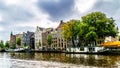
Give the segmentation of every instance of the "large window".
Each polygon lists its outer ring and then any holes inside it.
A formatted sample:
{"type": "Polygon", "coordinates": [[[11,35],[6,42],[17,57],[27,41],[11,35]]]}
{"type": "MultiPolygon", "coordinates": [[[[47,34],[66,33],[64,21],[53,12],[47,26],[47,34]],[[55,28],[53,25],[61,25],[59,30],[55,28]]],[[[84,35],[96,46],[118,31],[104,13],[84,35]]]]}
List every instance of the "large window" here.
{"type": "Polygon", "coordinates": [[[84,51],[84,47],[80,47],[80,51],[84,51]]]}
{"type": "Polygon", "coordinates": [[[89,48],[89,51],[95,51],[95,48],[89,48]]]}

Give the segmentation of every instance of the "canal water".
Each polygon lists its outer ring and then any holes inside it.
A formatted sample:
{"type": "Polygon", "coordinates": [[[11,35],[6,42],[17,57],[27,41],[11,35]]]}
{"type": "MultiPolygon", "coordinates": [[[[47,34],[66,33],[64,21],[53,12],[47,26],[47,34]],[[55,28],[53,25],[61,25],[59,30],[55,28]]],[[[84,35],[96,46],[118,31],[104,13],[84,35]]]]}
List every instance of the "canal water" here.
{"type": "Polygon", "coordinates": [[[105,67],[110,68],[120,68],[120,55],[95,55],[79,54],[73,54],[57,53],[5,53],[7,52],[3,53],[4,52],[0,53],[0,68],[107,68],[105,67]]]}

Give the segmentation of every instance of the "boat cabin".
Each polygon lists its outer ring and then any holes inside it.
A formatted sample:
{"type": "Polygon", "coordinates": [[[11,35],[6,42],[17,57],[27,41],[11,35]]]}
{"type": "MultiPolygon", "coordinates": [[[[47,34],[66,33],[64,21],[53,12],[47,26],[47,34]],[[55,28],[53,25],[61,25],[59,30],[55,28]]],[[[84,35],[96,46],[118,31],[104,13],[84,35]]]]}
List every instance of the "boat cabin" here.
{"type": "Polygon", "coordinates": [[[67,52],[76,53],[97,53],[102,50],[103,50],[103,47],[99,46],[83,46],[85,47],[81,46],[83,47],[70,48],[72,47],[68,48],[67,47],[67,52]]]}

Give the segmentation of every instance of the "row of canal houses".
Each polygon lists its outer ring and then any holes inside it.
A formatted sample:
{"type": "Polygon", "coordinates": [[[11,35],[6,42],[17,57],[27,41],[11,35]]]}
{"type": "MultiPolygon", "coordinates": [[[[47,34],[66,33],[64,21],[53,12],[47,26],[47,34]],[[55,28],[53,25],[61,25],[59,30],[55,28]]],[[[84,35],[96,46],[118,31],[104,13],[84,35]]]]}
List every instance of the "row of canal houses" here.
{"type": "Polygon", "coordinates": [[[67,47],[68,43],[67,44],[65,40],[62,36],[61,33],[62,29],[61,29],[64,24],[65,24],[61,19],[60,23],[57,28],[43,28],[38,26],[36,27],[36,31],[35,32],[31,32],[29,31],[21,33],[23,34],[18,34],[14,35],[11,31],[10,40],[10,45],[13,46],[13,45],[17,48],[21,48],[25,45],[27,45],[30,49],[34,49],[37,50],[49,48],[60,49],[65,49],[67,47]],[[47,42],[47,38],[48,34],[51,34],[52,36],[52,42],[51,46],[48,46],[47,42]],[[17,38],[21,38],[21,45],[17,45],[16,42],[17,38]]]}
{"type": "Polygon", "coordinates": [[[23,34],[19,34],[13,35],[12,31],[10,37],[10,43],[11,47],[14,46],[17,48],[21,48],[25,45],[27,45],[31,48],[34,49],[35,48],[34,45],[34,38],[35,40],[34,36],[34,32],[27,31],[26,34],[24,31],[23,34]],[[19,38],[21,39],[21,45],[17,45],[16,41],[18,37],[19,38]]]}
{"type": "MultiPolygon", "coordinates": [[[[66,42],[66,41],[63,37],[61,33],[62,31],[62,26],[66,23],[61,20],[60,23],[57,28],[43,28],[38,26],[36,27],[36,31],[34,32],[29,32],[31,31],[24,32],[21,34],[12,35],[14,34],[12,33],[11,32],[10,38],[10,42],[11,46],[14,45],[17,47],[15,48],[21,48],[26,44],[30,49],[39,50],[45,50],[49,48],[54,49],[60,49],[65,50],[65,49],[70,52],[91,52],[89,51],[95,52],[99,52],[97,51],[102,49],[103,51],[103,47],[99,46],[95,47],[97,46],[93,47],[95,46],[90,47],[88,46],[89,47],[79,48],[70,48],[68,47],[73,45],[72,44],[69,40],[69,42],[66,42]],[[50,33],[52,36],[52,42],[51,46],[48,46],[47,41],[47,37],[50,33]],[[16,45],[16,40],[17,38],[21,38],[21,44],[20,46],[16,45]]],[[[111,37],[106,37],[106,38],[104,42],[118,41],[118,37],[112,38],[114,37],[109,36],[111,37]]]]}

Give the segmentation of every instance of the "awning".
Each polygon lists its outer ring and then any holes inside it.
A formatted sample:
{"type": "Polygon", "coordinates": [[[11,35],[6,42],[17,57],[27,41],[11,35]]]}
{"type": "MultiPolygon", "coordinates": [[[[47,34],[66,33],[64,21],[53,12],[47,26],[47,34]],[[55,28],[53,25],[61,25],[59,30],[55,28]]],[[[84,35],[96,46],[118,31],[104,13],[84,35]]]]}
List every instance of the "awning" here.
{"type": "Polygon", "coordinates": [[[106,47],[110,47],[108,46],[112,47],[115,46],[120,47],[120,41],[115,41],[113,42],[105,42],[102,44],[101,45],[106,47]]]}

